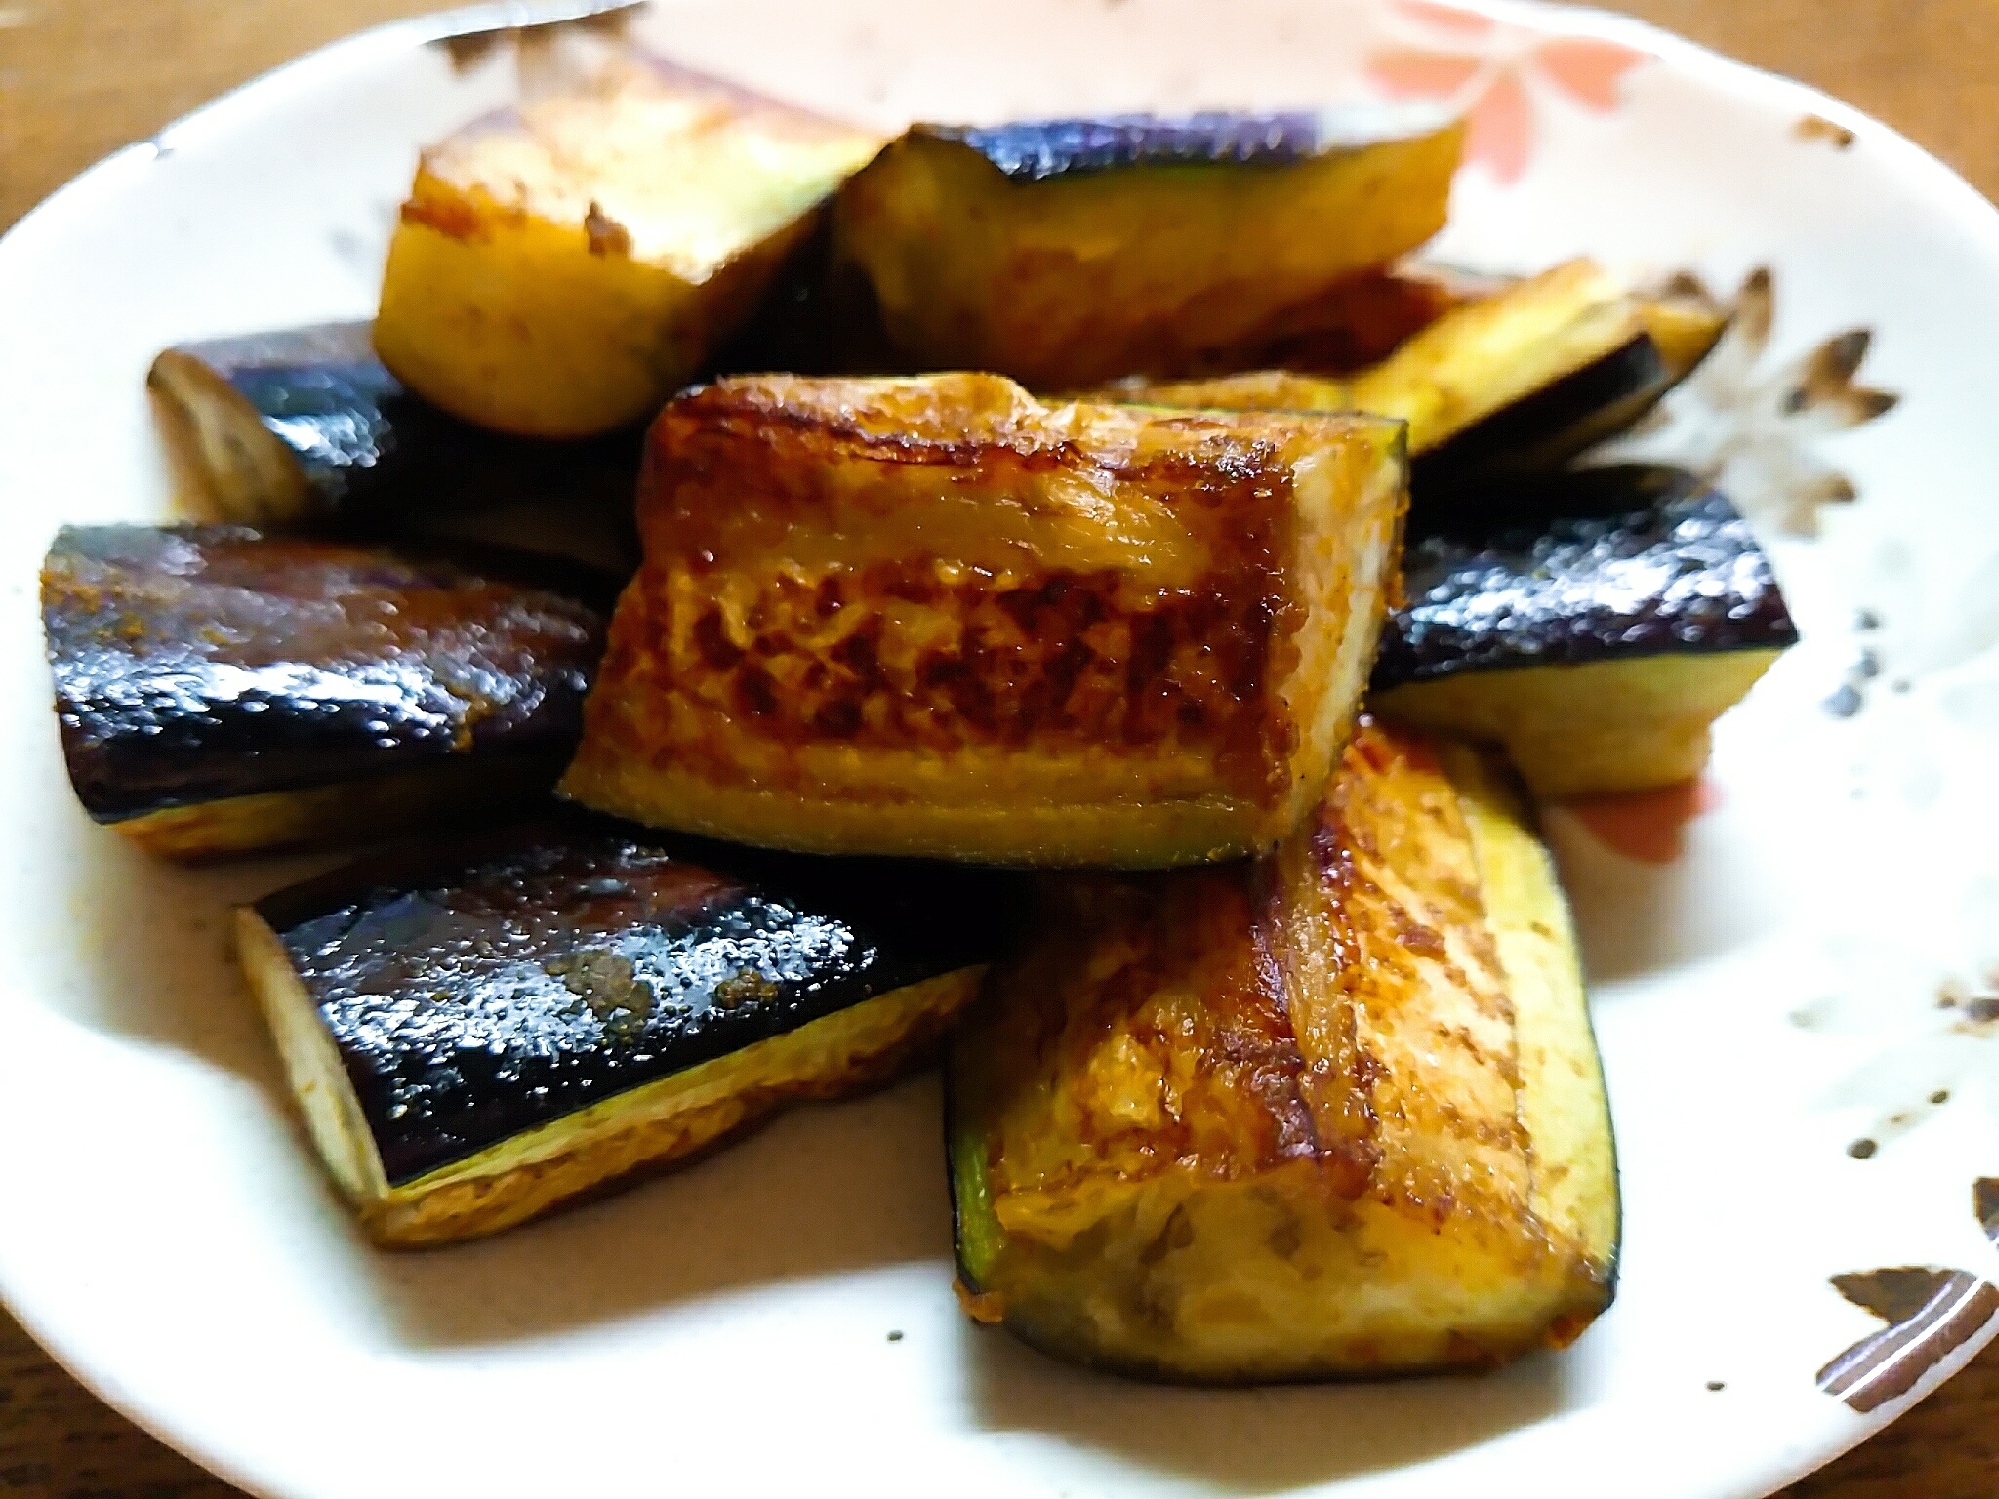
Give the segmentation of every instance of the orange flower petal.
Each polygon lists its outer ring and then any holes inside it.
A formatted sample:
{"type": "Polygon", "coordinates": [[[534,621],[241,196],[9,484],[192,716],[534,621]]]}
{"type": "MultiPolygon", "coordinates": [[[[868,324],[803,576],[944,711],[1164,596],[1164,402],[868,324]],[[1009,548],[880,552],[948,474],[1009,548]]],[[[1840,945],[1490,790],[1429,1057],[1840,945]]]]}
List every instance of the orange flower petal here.
{"type": "Polygon", "coordinates": [[[1391,0],[1391,8],[1409,20],[1467,36],[1481,36],[1490,32],[1496,24],[1489,17],[1431,0],[1391,0]]]}
{"type": "Polygon", "coordinates": [[[1500,184],[1512,184],[1524,173],[1531,148],[1532,121],[1528,97],[1517,74],[1510,70],[1499,76],[1471,111],[1466,159],[1485,163],[1500,184]]]}
{"type": "Polygon", "coordinates": [[[1683,852],[1686,823],[1721,806],[1720,789],[1705,778],[1655,790],[1576,799],[1564,804],[1600,842],[1634,860],[1661,865],[1675,862],[1683,852]]]}
{"type": "Polygon", "coordinates": [[[1365,65],[1366,73],[1375,84],[1394,97],[1450,98],[1471,81],[1480,67],[1479,59],[1458,55],[1411,50],[1393,50],[1370,56],[1365,65]]]}
{"type": "Polygon", "coordinates": [[[1533,57],[1542,72],[1566,95],[1599,112],[1613,110],[1621,103],[1620,82],[1625,73],[1647,59],[1649,55],[1615,43],[1586,38],[1566,38],[1548,41],[1535,49],[1533,57]]]}

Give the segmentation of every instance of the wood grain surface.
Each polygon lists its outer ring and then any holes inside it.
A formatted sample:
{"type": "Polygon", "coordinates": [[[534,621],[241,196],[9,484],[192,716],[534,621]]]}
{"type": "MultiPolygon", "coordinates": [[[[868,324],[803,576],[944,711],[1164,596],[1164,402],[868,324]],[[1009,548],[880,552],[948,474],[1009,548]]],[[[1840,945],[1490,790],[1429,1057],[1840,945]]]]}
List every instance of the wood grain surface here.
{"type": "MultiPolygon", "coordinates": [[[[0,0],[0,227],[10,224],[49,191],[115,147],[143,137],[217,93],[305,50],[372,23],[435,8],[418,0],[0,0]]],[[[1605,7],[1636,14],[1759,65],[1805,79],[1876,114],[1935,151],[1991,196],[1999,197],[1999,0],[1629,0],[1605,7]]],[[[97,1401],[46,1358],[5,1314],[0,1312],[0,1499],[230,1499],[237,1491],[210,1478],[97,1401]]],[[[1786,1492],[1786,1499],[1990,1499],[1999,1493],[1999,1344],[1938,1394],[1855,1453],[1786,1492]]]]}

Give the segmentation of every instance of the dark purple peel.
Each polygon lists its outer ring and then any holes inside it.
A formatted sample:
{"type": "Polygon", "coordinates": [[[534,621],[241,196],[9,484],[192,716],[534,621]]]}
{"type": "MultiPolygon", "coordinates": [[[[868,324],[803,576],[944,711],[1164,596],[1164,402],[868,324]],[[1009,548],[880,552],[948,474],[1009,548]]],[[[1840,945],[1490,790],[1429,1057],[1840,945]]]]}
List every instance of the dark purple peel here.
{"type": "MultiPolygon", "coordinates": [[[[189,343],[162,352],[147,379],[178,422],[195,421],[198,402],[207,420],[232,427],[243,445],[260,442],[260,429],[279,444],[293,472],[285,495],[260,494],[251,513],[217,513],[213,519],[314,525],[372,534],[403,532],[439,511],[487,510],[511,504],[534,503],[558,509],[610,501],[628,505],[637,474],[637,432],[578,442],[535,440],[491,432],[442,413],[409,391],[376,359],[367,322],[346,322],[189,343]]],[[[229,462],[228,450],[203,452],[197,442],[177,443],[197,492],[228,489],[212,470],[229,462]]]]}
{"type": "Polygon", "coordinates": [[[1011,933],[1019,885],[1007,875],[913,863],[772,856],[638,831],[578,814],[442,848],[412,850],[350,867],[268,897],[255,910],[276,936],[340,1055],[391,1185],[400,1184],[653,1080],[671,1076],[881,995],[994,959],[1011,933]]]}
{"type": "Polygon", "coordinates": [[[1605,356],[1546,385],[1416,457],[1412,469],[1412,495],[1417,503],[1431,502],[1468,486],[1476,488],[1498,480],[1553,473],[1585,450],[1632,426],[1663,397],[1676,381],[1650,336],[1641,333],[1605,356]]]}
{"type": "Polygon", "coordinates": [[[1578,471],[1481,507],[1505,521],[1441,520],[1412,512],[1404,562],[1406,605],[1387,620],[1371,684],[1372,691],[1458,673],[1629,659],[1671,653],[1782,649],[1799,638],[1767,559],[1750,528],[1726,497],[1682,469],[1632,465],[1578,471]]]}
{"type": "MultiPolygon", "coordinates": [[[[1010,180],[1029,182],[1139,167],[1206,165],[1288,166],[1384,137],[1382,110],[1346,114],[1299,110],[1270,113],[1202,112],[1179,117],[1139,113],[975,126],[917,125],[912,133],[974,149],[1010,180]]],[[[1431,129],[1447,118],[1439,111],[1423,122],[1431,129]]]]}
{"type": "Polygon", "coordinates": [[[265,537],[243,527],[65,527],[44,560],[42,607],[66,762],[77,795],[94,818],[105,823],[243,796],[361,783],[453,759],[513,765],[523,758],[549,762],[550,780],[580,733],[582,701],[602,649],[610,591],[601,577],[545,559],[477,553],[463,562],[422,552],[265,537]]]}

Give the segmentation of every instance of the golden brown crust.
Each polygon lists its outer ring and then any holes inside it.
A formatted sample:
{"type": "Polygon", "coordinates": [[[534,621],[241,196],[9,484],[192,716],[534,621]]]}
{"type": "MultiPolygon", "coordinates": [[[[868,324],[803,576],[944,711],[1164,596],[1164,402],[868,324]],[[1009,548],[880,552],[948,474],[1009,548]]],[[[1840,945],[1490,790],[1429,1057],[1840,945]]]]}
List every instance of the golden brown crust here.
{"type": "Polygon", "coordinates": [[[1319,817],[1266,866],[1190,871],[1161,882],[1087,878],[1059,892],[1054,931],[1006,981],[1010,1001],[1040,1018],[1042,1076],[1085,1081],[1063,1101],[1077,1155],[1055,1166],[1006,1140],[994,1152],[993,1192],[1058,1195],[1082,1173],[1139,1177],[1197,1159],[1206,1173],[1234,1180],[1309,1159],[1338,1198],[1372,1198],[1433,1218],[1495,1193],[1515,1212],[1524,1195],[1524,1141],[1513,1118],[1510,1008],[1480,898],[1468,833],[1449,786],[1419,742],[1367,726],[1349,747],[1319,817]],[[1172,1108],[1134,1112],[1131,1101],[1147,1078],[1171,1079],[1172,1108]]]}
{"type": "MultiPolygon", "coordinates": [[[[957,806],[987,822],[1016,800],[1207,803],[1248,823],[1239,848],[1275,841],[1322,783],[1353,695],[1342,674],[1360,636],[1371,638],[1400,507],[1400,461],[1392,428],[1361,419],[1145,412],[1106,406],[1046,407],[997,377],[958,375],[896,381],[811,381],[782,376],[727,382],[677,398],[653,428],[638,508],[647,561],[621,601],[569,791],[606,809],[681,826],[679,811],[632,804],[634,778],[650,770],[721,789],[957,806]]],[[[703,830],[766,839],[767,831],[723,823],[703,830]]],[[[924,845],[945,855],[997,850],[924,845]]]]}
{"type": "Polygon", "coordinates": [[[1055,1354],[1161,1378],[1230,1381],[1489,1365],[1538,1345],[1569,1340],[1606,1303],[1615,1232],[1615,1186],[1600,1092],[1554,1095],[1548,1078],[1596,1076],[1579,987],[1557,994],[1549,975],[1574,958],[1550,865],[1477,776],[1445,765],[1421,741],[1368,726],[1350,744],[1320,813],[1264,861],[1140,880],[1097,875],[1052,884],[1037,940],[996,978],[953,1048],[952,1143],[961,1275],[1012,1331],[1055,1354]],[[1532,1050],[1523,1051],[1521,1015],[1534,1017],[1532,1050]],[[1550,1183],[1573,1169],[1574,1191],[1550,1183]]]}

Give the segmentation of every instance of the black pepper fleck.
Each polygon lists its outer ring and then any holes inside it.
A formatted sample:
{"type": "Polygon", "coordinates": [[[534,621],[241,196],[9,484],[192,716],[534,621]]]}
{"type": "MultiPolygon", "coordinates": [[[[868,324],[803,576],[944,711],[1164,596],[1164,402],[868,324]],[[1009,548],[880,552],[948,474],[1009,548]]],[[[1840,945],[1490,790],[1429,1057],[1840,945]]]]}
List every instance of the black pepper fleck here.
{"type": "Polygon", "coordinates": [[[1877,1142],[1869,1138],[1862,1138],[1854,1141],[1848,1148],[1849,1156],[1860,1161],[1872,1158],[1877,1152],[1879,1148],[1877,1142]]]}

